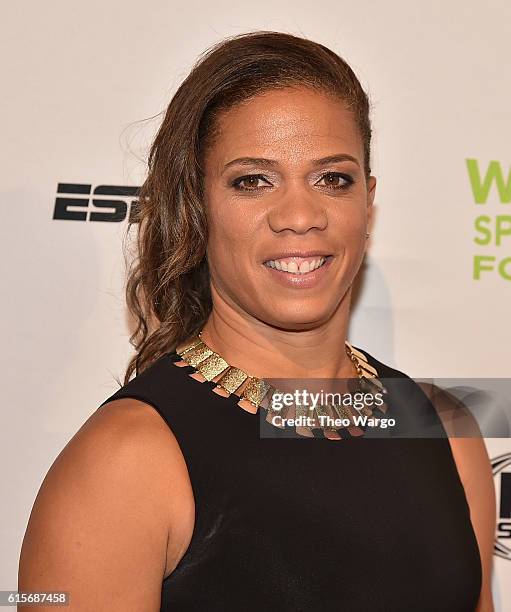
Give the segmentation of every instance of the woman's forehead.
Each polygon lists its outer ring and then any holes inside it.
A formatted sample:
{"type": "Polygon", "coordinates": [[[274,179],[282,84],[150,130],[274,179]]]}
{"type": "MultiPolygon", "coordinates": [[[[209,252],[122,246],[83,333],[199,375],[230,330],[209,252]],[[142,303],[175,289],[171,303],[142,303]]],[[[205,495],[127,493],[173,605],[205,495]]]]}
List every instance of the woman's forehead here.
{"type": "Polygon", "coordinates": [[[340,99],[309,89],[286,88],[286,89],[268,91],[236,106],[221,115],[218,122],[218,130],[212,155],[219,162],[227,163],[230,159],[246,156],[277,157],[303,156],[322,157],[342,150],[355,156],[360,155],[362,146],[354,116],[340,99]]]}

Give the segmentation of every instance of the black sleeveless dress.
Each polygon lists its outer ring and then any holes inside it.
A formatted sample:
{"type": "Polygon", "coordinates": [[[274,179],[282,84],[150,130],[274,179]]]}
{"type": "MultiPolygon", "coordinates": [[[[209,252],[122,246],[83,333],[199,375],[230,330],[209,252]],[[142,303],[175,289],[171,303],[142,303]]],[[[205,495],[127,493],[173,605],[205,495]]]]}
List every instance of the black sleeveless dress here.
{"type": "MultiPolygon", "coordinates": [[[[196,520],[190,545],[174,572],[162,582],[161,611],[170,612],[339,612],[473,612],[477,606],[482,580],[481,561],[465,495],[447,437],[372,439],[365,436],[336,441],[312,438],[260,437],[260,417],[239,408],[236,396],[222,397],[213,392],[214,383],[196,381],[187,375],[195,370],[192,366],[178,367],[172,363],[181,359],[174,351],[163,356],[100,405],[119,398],[137,398],[154,407],[174,433],[187,464],[196,504],[196,520]]],[[[412,379],[363,352],[381,378],[409,380],[409,395],[404,403],[389,401],[389,413],[423,411],[442,428],[433,406],[424,407],[420,388],[412,379]]]]}

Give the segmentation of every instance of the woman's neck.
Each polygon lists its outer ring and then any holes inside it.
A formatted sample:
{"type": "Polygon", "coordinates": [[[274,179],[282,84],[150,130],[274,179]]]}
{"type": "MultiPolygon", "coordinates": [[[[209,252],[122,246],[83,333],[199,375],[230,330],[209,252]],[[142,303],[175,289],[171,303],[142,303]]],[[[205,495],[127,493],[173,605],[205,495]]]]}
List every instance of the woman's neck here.
{"type": "Polygon", "coordinates": [[[227,362],[242,369],[252,375],[261,378],[281,377],[292,378],[347,378],[356,376],[356,369],[346,353],[345,346],[349,316],[351,289],[344,297],[334,315],[326,322],[313,328],[304,330],[285,330],[273,327],[239,311],[222,300],[214,300],[212,311],[203,329],[202,338],[207,345],[222,356],[227,362]]]}

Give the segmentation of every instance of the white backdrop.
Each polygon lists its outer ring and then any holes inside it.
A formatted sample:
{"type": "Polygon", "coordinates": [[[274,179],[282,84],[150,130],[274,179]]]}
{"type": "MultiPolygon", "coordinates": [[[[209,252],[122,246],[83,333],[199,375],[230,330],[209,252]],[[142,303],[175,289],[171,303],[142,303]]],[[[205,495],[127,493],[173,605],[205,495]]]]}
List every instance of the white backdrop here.
{"type": "MultiPolygon", "coordinates": [[[[511,241],[511,183],[510,164],[511,80],[509,74],[511,4],[507,2],[388,0],[384,3],[345,0],[289,1],[261,0],[255,4],[224,0],[175,2],[158,0],[149,3],[89,0],[86,4],[52,0],[4,4],[1,27],[2,211],[3,317],[1,365],[4,376],[0,434],[1,471],[0,590],[16,589],[19,550],[33,500],[44,475],[64,445],[98,405],[117,388],[113,376],[122,377],[131,350],[123,290],[124,279],[121,240],[127,221],[105,223],[91,220],[92,202],[85,209],[84,220],[53,219],[58,184],[135,186],[143,181],[146,149],[173,92],[201,51],[225,36],[256,29],[271,29],[304,35],[330,47],[346,59],[358,74],[372,101],[374,134],[373,173],[378,177],[376,222],[371,239],[368,267],[350,330],[350,341],[414,377],[508,377],[510,370],[511,241]],[[474,256],[495,257],[484,264],[493,268],[474,277],[474,256]],[[475,203],[488,177],[485,203],[475,203]],[[468,159],[481,176],[469,175],[468,159]],[[500,245],[494,229],[500,222],[500,245]]],[[[496,556],[494,587],[497,610],[511,610],[511,560],[496,556]]],[[[486,440],[491,458],[511,451],[511,440],[486,440]]]]}

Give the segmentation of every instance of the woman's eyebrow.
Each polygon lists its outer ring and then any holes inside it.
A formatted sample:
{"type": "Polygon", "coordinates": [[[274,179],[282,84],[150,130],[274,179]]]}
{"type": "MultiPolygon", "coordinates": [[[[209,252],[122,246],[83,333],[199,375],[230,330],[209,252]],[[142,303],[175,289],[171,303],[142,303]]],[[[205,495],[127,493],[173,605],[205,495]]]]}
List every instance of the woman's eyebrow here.
{"type": "Polygon", "coordinates": [[[325,157],[312,161],[312,164],[315,166],[327,165],[328,164],[345,161],[351,161],[360,166],[358,159],[348,154],[337,154],[325,157]]]}
{"type": "Polygon", "coordinates": [[[270,159],[265,158],[247,157],[241,157],[232,160],[225,164],[224,170],[234,165],[245,165],[243,166],[252,165],[265,166],[270,167],[278,165],[278,161],[270,159]]]}
{"type": "MultiPolygon", "coordinates": [[[[223,168],[224,172],[228,168],[234,165],[240,165],[245,166],[254,165],[270,167],[276,166],[280,163],[276,160],[266,158],[252,157],[240,157],[227,162],[223,168]]],[[[314,160],[311,162],[313,166],[320,166],[332,163],[347,161],[351,161],[360,166],[359,161],[351,155],[342,153],[329,156],[314,160]]]]}

